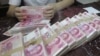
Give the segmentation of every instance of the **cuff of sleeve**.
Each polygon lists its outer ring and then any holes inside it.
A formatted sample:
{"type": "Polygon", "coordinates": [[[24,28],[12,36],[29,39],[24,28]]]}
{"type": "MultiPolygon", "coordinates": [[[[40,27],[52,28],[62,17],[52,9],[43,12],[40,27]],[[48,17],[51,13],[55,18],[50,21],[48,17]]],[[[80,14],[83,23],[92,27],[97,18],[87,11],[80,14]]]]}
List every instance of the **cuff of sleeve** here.
{"type": "Polygon", "coordinates": [[[21,0],[9,0],[9,4],[12,5],[19,6],[21,2],[21,0]]]}

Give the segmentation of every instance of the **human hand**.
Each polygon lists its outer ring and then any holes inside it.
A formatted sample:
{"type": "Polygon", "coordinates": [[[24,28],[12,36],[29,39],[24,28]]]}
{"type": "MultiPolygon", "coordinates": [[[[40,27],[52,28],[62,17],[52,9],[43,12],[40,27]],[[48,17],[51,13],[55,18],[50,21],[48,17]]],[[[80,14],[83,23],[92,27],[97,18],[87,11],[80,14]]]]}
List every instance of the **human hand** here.
{"type": "Polygon", "coordinates": [[[50,19],[52,19],[53,18],[56,11],[56,6],[54,4],[50,5],[52,4],[48,5],[47,5],[44,10],[43,13],[45,18],[50,19]]]}
{"type": "Polygon", "coordinates": [[[26,19],[25,13],[23,13],[20,7],[16,7],[15,11],[15,15],[18,19],[20,21],[24,21],[22,20],[26,19]]]}

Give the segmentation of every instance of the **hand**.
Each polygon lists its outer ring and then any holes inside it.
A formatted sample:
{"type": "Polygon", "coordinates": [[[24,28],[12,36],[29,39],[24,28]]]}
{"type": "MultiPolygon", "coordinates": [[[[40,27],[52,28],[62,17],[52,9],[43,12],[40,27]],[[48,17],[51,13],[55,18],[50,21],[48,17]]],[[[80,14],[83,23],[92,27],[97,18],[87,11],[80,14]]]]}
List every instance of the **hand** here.
{"type": "Polygon", "coordinates": [[[25,13],[23,13],[20,7],[17,7],[15,10],[15,15],[18,19],[20,21],[24,21],[22,20],[26,19],[25,13]]]}
{"type": "Polygon", "coordinates": [[[53,3],[52,5],[47,5],[46,8],[45,8],[43,13],[45,18],[48,19],[52,19],[53,18],[56,11],[56,7],[53,3]]]}

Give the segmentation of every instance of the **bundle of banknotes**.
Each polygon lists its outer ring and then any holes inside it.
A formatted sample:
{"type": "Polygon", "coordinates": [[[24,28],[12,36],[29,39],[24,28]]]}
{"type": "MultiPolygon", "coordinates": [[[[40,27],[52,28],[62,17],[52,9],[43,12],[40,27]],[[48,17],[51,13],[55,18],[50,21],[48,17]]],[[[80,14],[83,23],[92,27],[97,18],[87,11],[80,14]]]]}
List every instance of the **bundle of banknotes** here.
{"type": "Polygon", "coordinates": [[[24,48],[23,41],[23,37],[22,39],[23,35],[20,33],[17,34],[9,38],[8,39],[1,42],[0,43],[0,56],[25,56],[24,53],[24,48]]]}
{"type": "MultiPolygon", "coordinates": [[[[21,32],[14,33],[14,35],[8,39],[4,41],[3,40],[0,44],[0,52],[1,56],[60,56],[64,53],[76,48],[82,45],[83,44],[87,43],[89,41],[93,40],[96,36],[100,35],[100,18],[99,16],[95,14],[91,14],[87,12],[82,12],[84,13],[79,13],[79,14],[74,16],[70,18],[68,17],[63,20],[59,22],[57,22],[52,25],[47,24],[40,29],[41,28],[37,28],[33,30],[28,32],[29,33],[25,35],[21,32]]],[[[24,23],[27,24],[27,23],[28,22],[24,23]]],[[[31,28],[26,28],[29,29],[31,28]]],[[[26,31],[27,33],[27,30],[26,31]]]]}

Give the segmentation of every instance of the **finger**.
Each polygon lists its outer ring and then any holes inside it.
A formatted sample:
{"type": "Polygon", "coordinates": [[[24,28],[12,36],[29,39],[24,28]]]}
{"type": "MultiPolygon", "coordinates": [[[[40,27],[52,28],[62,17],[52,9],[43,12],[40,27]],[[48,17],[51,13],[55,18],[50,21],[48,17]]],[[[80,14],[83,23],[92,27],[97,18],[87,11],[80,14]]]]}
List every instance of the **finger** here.
{"type": "Polygon", "coordinates": [[[26,18],[26,16],[22,17],[18,17],[19,22],[20,21],[24,21],[26,18]]]}
{"type": "Polygon", "coordinates": [[[50,19],[54,17],[54,15],[49,15],[47,16],[48,15],[44,16],[46,19],[50,19]]]}
{"type": "Polygon", "coordinates": [[[18,18],[19,21],[24,21],[22,19],[24,18],[22,17],[18,17],[18,18]]]}
{"type": "Polygon", "coordinates": [[[52,10],[48,11],[44,11],[44,14],[51,14],[55,12],[52,10]]]}
{"type": "Polygon", "coordinates": [[[55,14],[45,14],[44,17],[51,17],[55,14]]]}
{"type": "Polygon", "coordinates": [[[46,11],[51,10],[54,8],[51,6],[47,6],[45,9],[46,11]]]}
{"type": "Polygon", "coordinates": [[[15,16],[20,17],[22,17],[26,15],[23,13],[15,13],[15,16]]]}
{"type": "Polygon", "coordinates": [[[18,6],[15,10],[15,12],[19,12],[20,14],[21,10],[18,6]]]}

